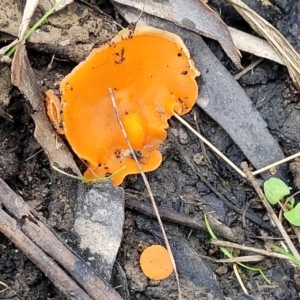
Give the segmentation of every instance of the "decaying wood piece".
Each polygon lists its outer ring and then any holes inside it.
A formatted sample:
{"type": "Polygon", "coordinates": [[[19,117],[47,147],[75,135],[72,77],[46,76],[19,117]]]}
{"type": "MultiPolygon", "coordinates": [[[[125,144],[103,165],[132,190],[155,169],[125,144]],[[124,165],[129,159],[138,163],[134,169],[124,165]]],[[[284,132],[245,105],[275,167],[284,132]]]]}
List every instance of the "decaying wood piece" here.
{"type": "MultiPolygon", "coordinates": [[[[158,210],[160,215],[163,220],[186,226],[193,228],[197,230],[207,231],[207,228],[204,222],[203,218],[193,217],[172,211],[168,209],[159,207],[158,210]]],[[[242,236],[238,236],[234,230],[219,222],[212,218],[209,221],[210,225],[213,230],[218,236],[226,239],[232,241],[237,242],[242,236]]],[[[127,208],[137,211],[153,218],[156,218],[155,214],[152,207],[150,205],[143,202],[139,199],[135,199],[127,195],[125,204],[127,208]]]]}
{"type": "Polygon", "coordinates": [[[257,33],[265,38],[270,44],[278,54],[284,63],[287,67],[291,78],[296,87],[300,90],[300,56],[290,44],[277,29],[276,29],[268,22],[256,13],[250,8],[241,1],[239,0],[228,0],[232,5],[242,16],[257,33]]]}
{"type": "MultiPolygon", "coordinates": [[[[101,17],[94,11],[82,4],[76,2],[69,5],[62,10],[50,16],[29,38],[27,42],[28,47],[51,54],[55,54],[59,56],[78,62],[82,61],[90,52],[95,46],[111,39],[117,32],[117,28],[113,21],[106,17],[101,17]]],[[[18,5],[18,1],[5,0],[1,0],[0,20],[1,20],[0,32],[17,38],[22,17],[22,13],[18,5]]],[[[39,4],[34,15],[36,20],[40,18],[52,5],[53,1],[42,0],[39,4]]]]}
{"type": "Polygon", "coordinates": [[[14,243],[28,258],[34,262],[53,283],[54,285],[70,299],[78,299],[91,300],[91,299],[64,271],[47,255],[33,242],[25,235],[19,227],[16,220],[12,218],[0,208],[0,231],[14,243]]]}
{"type": "Polygon", "coordinates": [[[67,248],[63,244],[47,226],[40,220],[35,211],[28,206],[21,197],[14,193],[1,178],[0,181],[0,204],[9,212],[10,216],[0,209],[0,231],[4,234],[18,246],[45,274],[63,293],[71,299],[106,299],[119,300],[122,298],[108,284],[103,281],[79,258],[67,248]],[[62,268],[72,275],[73,281],[62,268]],[[58,267],[58,262],[61,267],[58,267]]]}

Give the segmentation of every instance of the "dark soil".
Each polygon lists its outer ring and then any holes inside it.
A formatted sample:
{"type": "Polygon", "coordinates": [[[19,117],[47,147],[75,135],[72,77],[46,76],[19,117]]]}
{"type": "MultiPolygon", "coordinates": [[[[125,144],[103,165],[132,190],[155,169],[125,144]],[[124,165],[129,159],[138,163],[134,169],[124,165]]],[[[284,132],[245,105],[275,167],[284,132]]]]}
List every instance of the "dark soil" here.
{"type": "MultiPolygon", "coordinates": [[[[254,200],[256,195],[248,183],[240,179],[221,159],[207,148],[209,161],[203,158],[199,140],[175,120],[171,120],[168,138],[161,148],[163,156],[163,162],[159,169],[147,175],[158,206],[191,216],[202,216],[203,212],[214,211],[219,220],[226,225],[240,232],[241,243],[251,246],[264,248],[265,241],[257,237],[266,236],[277,237],[276,229],[269,231],[247,219],[244,224],[241,215],[228,208],[215,193],[216,190],[237,207],[244,209],[251,200],[249,212],[256,215],[269,226],[269,218],[261,204],[254,200]],[[192,169],[184,157],[188,157],[214,189],[213,191],[192,169]]],[[[30,116],[32,107],[14,87],[10,92],[10,103],[4,110],[14,118],[13,122],[0,118],[0,176],[18,194],[45,219],[47,223],[55,229],[67,244],[76,249],[78,242],[72,231],[75,204],[68,195],[73,191],[64,191],[65,177],[58,174],[50,168],[47,157],[33,136],[34,124],[30,116]]],[[[210,234],[170,222],[164,222],[183,281],[183,293],[186,299],[259,299],[298,299],[299,279],[295,267],[284,261],[273,259],[265,259],[259,263],[250,263],[251,266],[261,268],[273,284],[268,285],[258,273],[242,269],[241,273],[242,279],[252,298],[244,294],[233,272],[232,264],[224,264],[200,258],[206,256],[216,259],[224,258],[218,249],[210,245],[210,234]]],[[[242,77],[239,81],[268,125],[268,129],[279,142],[286,156],[299,152],[300,136],[300,97],[290,80],[286,68],[270,61],[264,61],[252,71],[242,77]]],[[[117,258],[111,282],[125,299],[178,299],[177,287],[174,275],[160,282],[147,279],[140,270],[138,260],[142,247],[155,243],[164,243],[156,220],[130,209],[126,209],[123,240],[117,258]]],[[[0,299],[17,299],[15,292],[23,299],[66,299],[32,262],[17,249],[8,238],[0,234],[0,280],[12,289],[0,294],[0,299]]],[[[258,1],[249,1],[244,2],[274,25],[292,44],[300,52],[300,6],[296,0],[285,1],[273,0],[274,6],[266,8],[258,1]]],[[[246,159],[224,130],[197,107],[185,118],[195,127],[194,115],[197,115],[197,123],[203,135],[237,165],[246,159]]],[[[51,60],[51,56],[34,50],[29,50],[29,58],[43,90],[54,87],[55,80],[68,73],[75,66],[73,62],[58,59],[54,60],[51,71],[44,77],[46,69],[51,60]]],[[[122,186],[125,190],[125,197],[151,205],[144,184],[140,176],[129,176],[122,186]]],[[[251,33],[251,29],[233,9],[223,1],[213,0],[209,3],[219,11],[227,24],[251,33]]],[[[206,40],[211,49],[230,71],[234,74],[238,72],[222,51],[221,47],[214,41],[206,40]]],[[[242,66],[246,66],[256,58],[243,52],[242,66]]],[[[114,13],[108,2],[103,5],[107,13],[114,13]]],[[[292,176],[287,172],[288,183],[293,187],[292,176]]],[[[75,193],[79,183],[75,182],[72,188],[75,193]]]]}

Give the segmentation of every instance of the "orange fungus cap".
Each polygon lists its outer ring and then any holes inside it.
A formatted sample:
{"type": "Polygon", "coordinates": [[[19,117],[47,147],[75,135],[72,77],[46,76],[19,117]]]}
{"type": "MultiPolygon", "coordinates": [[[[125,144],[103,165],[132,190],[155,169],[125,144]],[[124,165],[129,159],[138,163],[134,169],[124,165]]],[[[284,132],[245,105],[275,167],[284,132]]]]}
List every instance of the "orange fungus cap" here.
{"type": "Polygon", "coordinates": [[[147,172],[157,169],[161,163],[162,157],[157,148],[166,138],[167,121],[174,113],[183,114],[187,113],[195,103],[198,93],[198,89],[195,78],[199,73],[190,57],[189,52],[180,37],[172,33],[151,27],[137,26],[134,31],[124,29],[108,43],[92,51],[85,61],[81,63],[68,75],[60,82],[60,87],[63,104],[63,118],[64,132],[69,143],[77,155],[88,162],[89,168],[85,173],[85,177],[104,177],[125,166],[123,170],[113,177],[114,184],[119,185],[126,175],[139,173],[138,168],[130,152],[117,120],[108,89],[112,87],[121,119],[131,144],[136,153],[143,171],[147,172]]]}
{"type": "Polygon", "coordinates": [[[160,245],[152,245],[144,250],[140,257],[140,265],[143,272],[147,277],[151,279],[158,280],[164,279],[171,275],[173,271],[173,266],[167,249],[160,245]]]}

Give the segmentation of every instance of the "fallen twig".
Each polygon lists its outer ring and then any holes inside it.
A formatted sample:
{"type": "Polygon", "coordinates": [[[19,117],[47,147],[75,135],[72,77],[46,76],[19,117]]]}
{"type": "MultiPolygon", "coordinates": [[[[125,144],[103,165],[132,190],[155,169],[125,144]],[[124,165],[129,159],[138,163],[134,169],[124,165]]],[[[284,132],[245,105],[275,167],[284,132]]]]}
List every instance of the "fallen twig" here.
{"type": "Polygon", "coordinates": [[[247,177],[245,175],[240,168],[239,168],[232,162],[221,152],[213,145],[199,133],[193,128],[192,128],[188,122],[187,122],[181,117],[177,114],[175,112],[174,116],[184,125],[191,131],[199,138],[208,146],[217,154],[227,163],[239,174],[243,177],[247,177]]]}
{"type": "Polygon", "coordinates": [[[211,243],[218,246],[222,246],[230,248],[238,249],[243,251],[247,251],[262,254],[260,255],[271,257],[288,260],[290,259],[285,255],[276,252],[272,252],[267,250],[251,247],[230,242],[226,241],[218,240],[212,240],[211,243]]]}
{"type": "Polygon", "coordinates": [[[103,281],[79,258],[73,253],[55,236],[54,231],[49,229],[39,218],[34,210],[29,207],[22,198],[13,192],[1,178],[0,181],[0,204],[6,208],[10,215],[0,209],[0,231],[16,244],[45,274],[62,292],[70,298],[74,295],[78,299],[107,299],[120,300],[121,298],[108,284],[103,281]],[[69,276],[62,268],[65,268],[72,277],[72,280],[69,276]]]}
{"type": "MultiPolygon", "coordinates": [[[[179,224],[203,231],[207,231],[206,226],[202,218],[193,217],[172,211],[165,208],[158,207],[158,210],[161,218],[164,220],[175,223],[175,224],[179,224]]],[[[155,218],[156,214],[151,206],[143,202],[139,199],[135,200],[132,199],[133,196],[131,194],[125,193],[127,196],[125,200],[125,204],[127,208],[137,211],[153,218],[155,218]]],[[[216,221],[211,217],[209,220],[212,228],[216,233],[217,235],[227,239],[233,241],[237,242],[240,238],[232,229],[223,224],[216,221]]]]}
{"type": "Polygon", "coordinates": [[[261,255],[248,255],[246,256],[240,256],[227,259],[221,259],[215,260],[216,262],[221,263],[236,263],[253,262],[257,262],[262,261],[265,257],[261,255]]]}

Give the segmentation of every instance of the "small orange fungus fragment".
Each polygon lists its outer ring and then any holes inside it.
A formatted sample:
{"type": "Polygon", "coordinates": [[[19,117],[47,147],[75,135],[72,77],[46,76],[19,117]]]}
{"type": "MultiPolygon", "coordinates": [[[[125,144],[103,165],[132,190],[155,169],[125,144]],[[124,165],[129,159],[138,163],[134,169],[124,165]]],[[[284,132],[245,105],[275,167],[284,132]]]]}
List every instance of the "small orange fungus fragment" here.
{"type": "MultiPolygon", "coordinates": [[[[195,79],[200,74],[195,67],[188,50],[179,36],[172,33],[147,26],[137,26],[134,31],[124,29],[108,43],[92,51],[85,61],[81,63],[68,75],[61,81],[60,86],[63,108],[62,116],[65,135],[69,143],[77,155],[88,162],[88,169],[84,175],[89,178],[104,177],[125,166],[126,167],[111,179],[115,185],[119,185],[126,175],[139,173],[138,168],[130,152],[117,120],[109,94],[108,87],[113,89],[121,120],[133,148],[136,153],[144,172],[152,171],[159,167],[163,158],[157,148],[165,139],[168,126],[168,120],[175,112],[181,115],[187,113],[195,103],[198,93],[198,88],[195,79]]],[[[48,92],[47,96],[52,97],[48,92]]]]}
{"type": "Polygon", "coordinates": [[[61,104],[59,99],[55,94],[53,90],[49,90],[47,91],[46,92],[46,101],[47,113],[53,126],[55,129],[59,134],[63,134],[61,113],[60,108],[61,110],[61,104]]]}
{"type": "Polygon", "coordinates": [[[151,279],[158,280],[164,279],[171,275],[173,271],[173,266],[167,249],[160,245],[152,245],[144,250],[140,257],[140,265],[143,272],[147,277],[151,279]]]}

